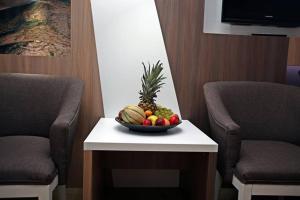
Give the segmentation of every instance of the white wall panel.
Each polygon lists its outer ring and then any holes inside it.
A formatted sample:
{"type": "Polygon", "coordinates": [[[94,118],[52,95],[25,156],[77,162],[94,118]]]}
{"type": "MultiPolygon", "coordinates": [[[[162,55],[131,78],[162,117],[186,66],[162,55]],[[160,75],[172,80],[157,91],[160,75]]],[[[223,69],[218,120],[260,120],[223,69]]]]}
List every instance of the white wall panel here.
{"type": "Polygon", "coordinates": [[[94,27],[97,50],[103,99],[104,107],[105,117],[116,117],[120,109],[129,104],[139,104],[138,92],[141,88],[141,78],[143,71],[142,62],[156,63],[160,59],[164,64],[164,73],[167,78],[166,84],[158,95],[158,99],[157,103],[169,107],[176,113],[180,114],[166,51],[158,16],[154,0],[91,0],[94,27]]]}

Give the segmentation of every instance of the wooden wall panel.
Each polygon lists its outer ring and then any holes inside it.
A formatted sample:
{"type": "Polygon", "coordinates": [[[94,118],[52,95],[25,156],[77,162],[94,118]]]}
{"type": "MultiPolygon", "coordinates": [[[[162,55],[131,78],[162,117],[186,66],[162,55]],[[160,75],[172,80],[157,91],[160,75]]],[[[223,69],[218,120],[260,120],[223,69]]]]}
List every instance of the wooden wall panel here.
{"type": "Polygon", "coordinates": [[[288,47],[289,39],[280,37],[242,36],[216,35],[203,33],[204,0],[156,0],[159,16],[164,37],[174,82],[181,112],[184,118],[190,120],[196,125],[205,130],[209,128],[203,92],[203,84],[210,81],[225,80],[247,80],[260,81],[285,82],[288,47]]]}
{"type": "MultiPolygon", "coordinates": [[[[206,110],[203,96],[202,87],[205,82],[217,80],[252,80],[284,82],[286,63],[287,59],[288,39],[284,38],[211,35],[202,33],[203,10],[204,0],[156,0],[157,5],[174,81],[180,106],[183,116],[202,128],[207,128],[206,110]]],[[[69,185],[73,187],[82,187],[82,142],[97,121],[103,114],[101,92],[97,62],[90,7],[88,0],[72,0],[72,53],[70,57],[25,57],[10,55],[0,55],[0,72],[10,72],[56,74],[77,77],[85,81],[85,92],[83,98],[79,123],[79,129],[75,141],[72,163],[70,173],[69,185]]]]}
{"type": "Polygon", "coordinates": [[[296,66],[300,66],[300,38],[291,38],[290,41],[289,46],[288,61],[288,65],[293,66],[293,65],[296,66]]]}
{"type": "Polygon", "coordinates": [[[91,14],[90,3],[88,0],[72,0],[72,20],[71,25],[72,39],[72,52],[70,56],[66,57],[26,57],[11,55],[0,55],[0,72],[13,72],[26,73],[49,74],[53,74],[77,77],[85,81],[85,89],[82,101],[78,131],[76,135],[73,151],[72,161],[70,171],[71,176],[69,176],[68,185],[72,187],[82,187],[83,140],[84,140],[97,121],[103,114],[101,92],[96,53],[91,14]]]}

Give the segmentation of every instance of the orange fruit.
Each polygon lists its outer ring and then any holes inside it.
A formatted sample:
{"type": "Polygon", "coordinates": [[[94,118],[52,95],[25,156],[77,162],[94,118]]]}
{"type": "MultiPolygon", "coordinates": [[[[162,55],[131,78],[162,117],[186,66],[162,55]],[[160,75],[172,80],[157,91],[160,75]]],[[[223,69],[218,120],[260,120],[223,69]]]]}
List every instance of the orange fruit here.
{"type": "Polygon", "coordinates": [[[151,110],[147,110],[146,112],[145,110],[145,115],[148,117],[152,115],[153,114],[151,110]]]}

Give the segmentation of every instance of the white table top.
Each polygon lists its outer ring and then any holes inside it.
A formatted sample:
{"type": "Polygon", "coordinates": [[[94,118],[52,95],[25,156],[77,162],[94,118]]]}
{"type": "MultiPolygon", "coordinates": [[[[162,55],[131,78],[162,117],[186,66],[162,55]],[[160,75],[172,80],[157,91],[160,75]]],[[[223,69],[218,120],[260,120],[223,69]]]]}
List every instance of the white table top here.
{"type": "Polygon", "coordinates": [[[84,150],[117,151],[153,151],[176,152],[217,152],[218,148],[217,144],[199,129],[190,122],[184,119],[181,124],[175,128],[171,129],[164,133],[142,133],[130,131],[129,129],[120,125],[112,118],[102,118],[97,124],[84,142],[84,150]]]}

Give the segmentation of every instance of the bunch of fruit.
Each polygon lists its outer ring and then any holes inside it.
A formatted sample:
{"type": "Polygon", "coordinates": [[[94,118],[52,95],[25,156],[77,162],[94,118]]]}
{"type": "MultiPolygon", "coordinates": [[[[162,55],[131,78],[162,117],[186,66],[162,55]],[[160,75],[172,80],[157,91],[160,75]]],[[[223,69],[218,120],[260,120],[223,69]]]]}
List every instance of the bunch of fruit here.
{"type": "Polygon", "coordinates": [[[170,119],[173,114],[174,114],[172,110],[161,106],[158,106],[157,110],[155,111],[155,115],[160,118],[163,118],[170,119]]]}
{"type": "Polygon", "coordinates": [[[179,117],[177,114],[173,114],[170,116],[171,117],[165,118],[161,116],[153,115],[152,114],[151,111],[147,112],[146,110],[145,114],[146,112],[147,119],[144,119],[143,121],[143,125],[146,126],[165,126],[176,125],[180,122],[179,117]],[[147,113],[151,114],[152,115],[147,116],[147,113]]]}
{"type": "Polygon", "coordinates": [[[128,106],[119,112],[119,119],[127,123],[139,125],[152,126],[164,126],[175,125],[179,123],[179,119],[178,115],[173,113],[171,109],[156,105],[155,100],[160,89],[164,84],[162,81],[167,78],[161,74],[163,69],[162,64],[159,60],[156,64],[151,67],[149,63],[148,70],[143,62],[144,72],[142,79],[142,89],[139,93],[140,97],[139,96],[140,101],[138,106],[134,105],[128,106]]]}
{"type": "Polygon", "coordinates": [[[128,123],[136,125],[153,126],[165,126],[176,125],[180,122],[179,117],[176,113],[169,116],[171,117],[166,118],[161,115],[158,116],[155,114],[150,110],[145,111],[140,107],[135,105],[131,105],[124,108],[124,109],[119,112],[119,119],[127,123],[128,123]]]}

